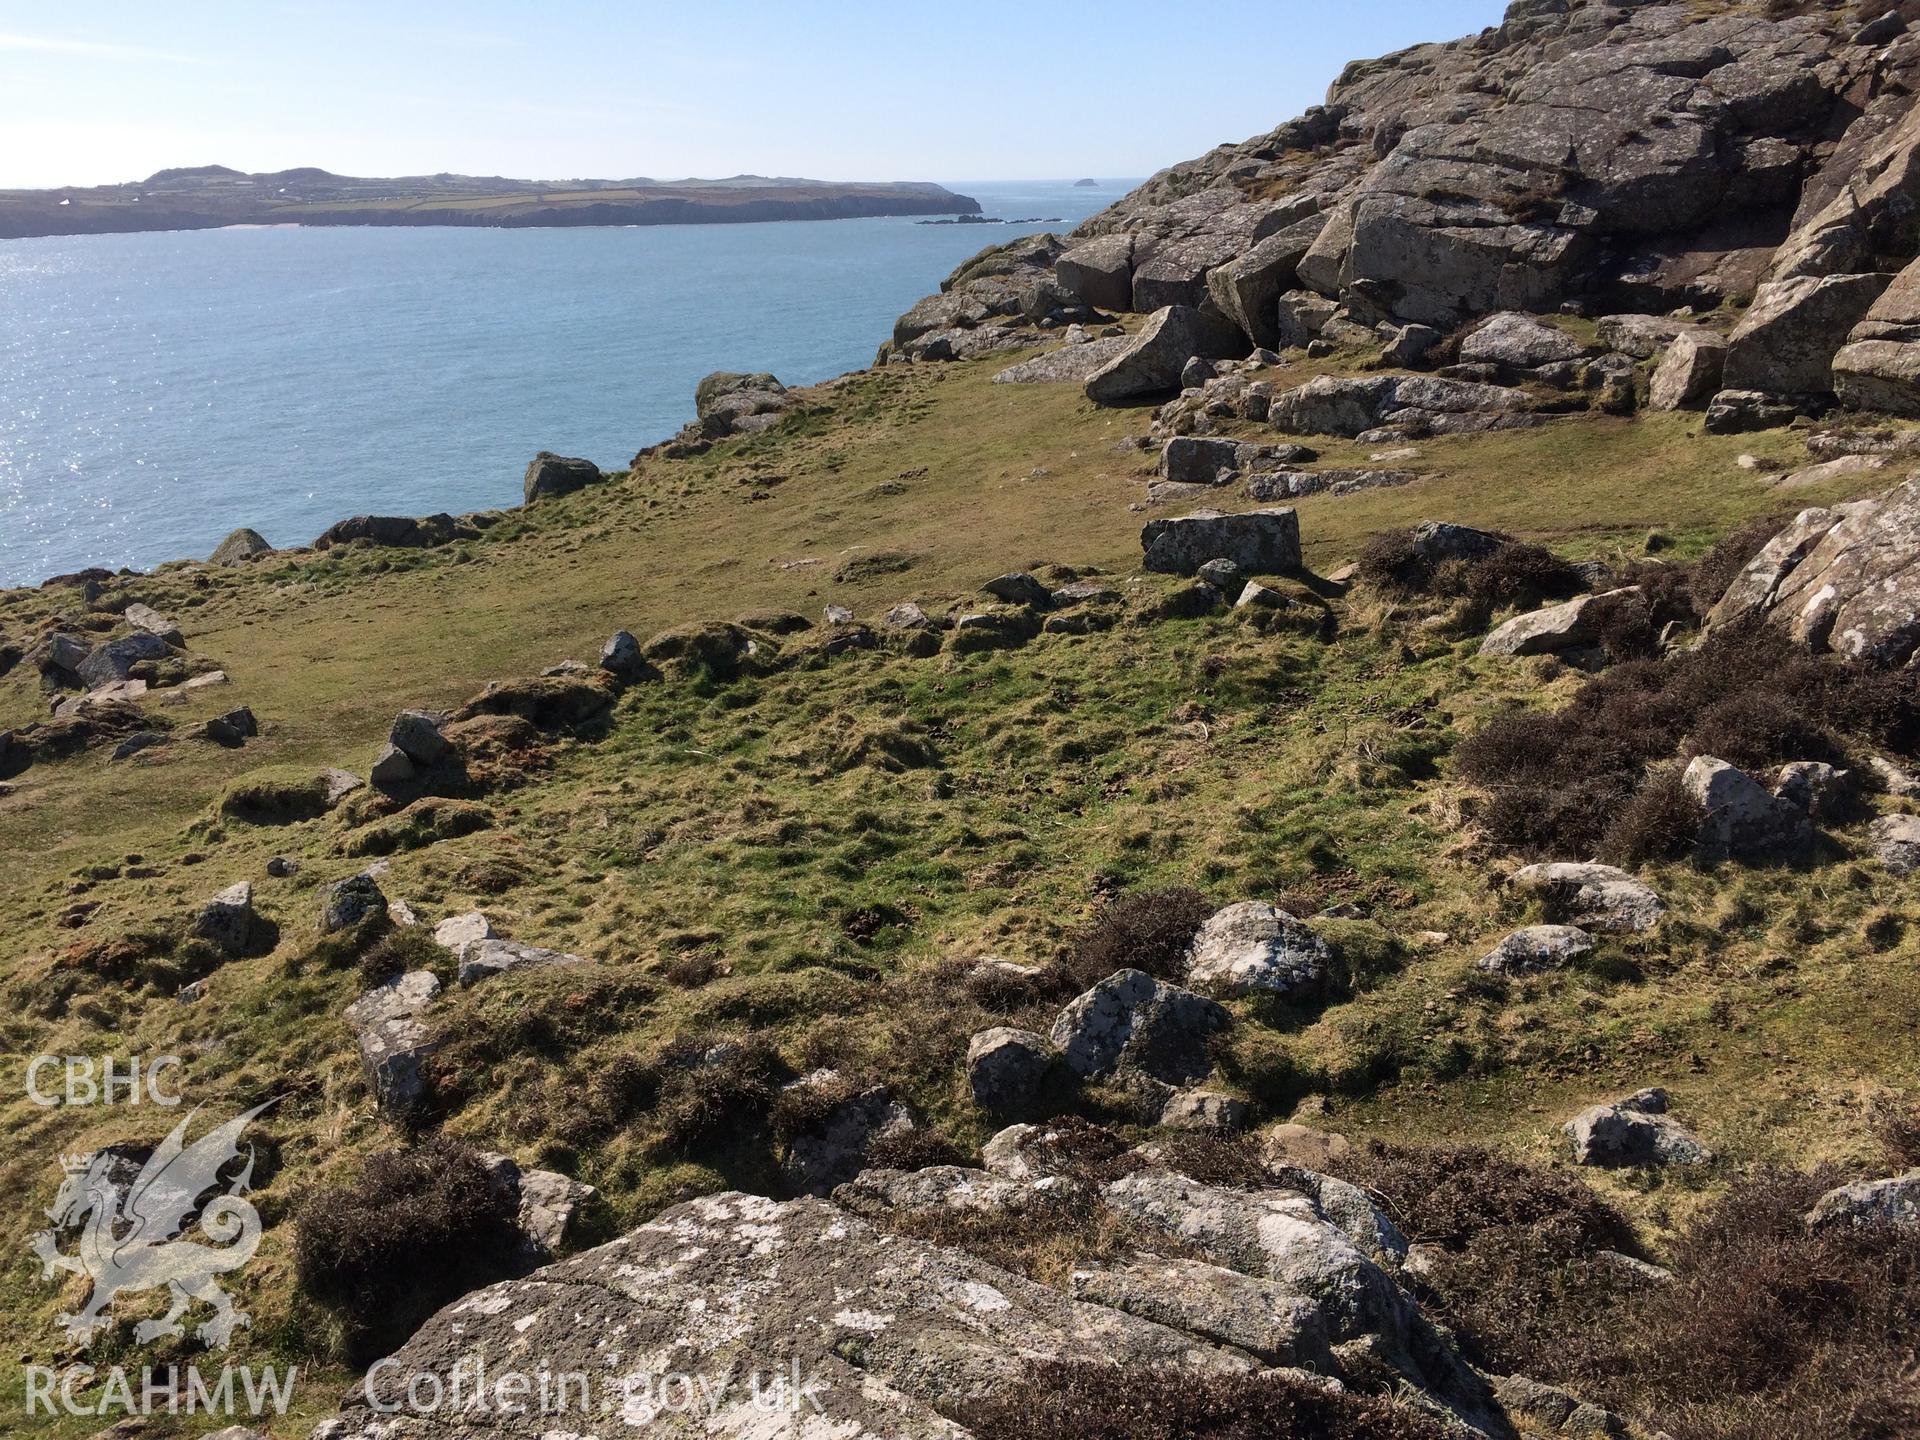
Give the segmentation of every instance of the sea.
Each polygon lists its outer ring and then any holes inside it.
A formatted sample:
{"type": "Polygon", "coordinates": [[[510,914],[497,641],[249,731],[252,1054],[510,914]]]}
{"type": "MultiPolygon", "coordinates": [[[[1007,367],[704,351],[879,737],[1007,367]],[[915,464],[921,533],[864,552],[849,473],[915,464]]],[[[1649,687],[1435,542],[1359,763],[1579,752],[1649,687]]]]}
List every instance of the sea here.
{"type": "Polygon", "coordinates": [[[1136,181],[1107,179],[1090,188],[1067,182],[943,182],[1014,225],[930,225],[911,217],[806,222],[555,229],[237,227],[221,230],[0,241],[0,586],[20,586],[90,566],[148,568],[171,559],[204,557],[233,529],[248,525],[277,546],[303,544],[346,515],[458,512],[518,504],[526,462],[543,448],[616,468],[692,419],[695,382],[711,370],[769,370],[788,384],[812,383],[868,365],[896,318],[973,252],[1027,233],[1069,229],[1123,195],[1136,181]]]}

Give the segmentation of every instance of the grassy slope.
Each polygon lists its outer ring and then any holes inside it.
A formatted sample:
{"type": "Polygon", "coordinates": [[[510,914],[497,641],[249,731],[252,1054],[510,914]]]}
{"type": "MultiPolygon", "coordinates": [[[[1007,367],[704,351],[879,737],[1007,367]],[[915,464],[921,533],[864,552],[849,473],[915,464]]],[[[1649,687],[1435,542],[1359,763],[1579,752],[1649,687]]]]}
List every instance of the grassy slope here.
{"type": "MultiPolygon", "coordinates": [[[[858,656],[762,680],[650,687],[624,701],[611,737],[564,750],[532,786],[489,799],[493,828],[395,858],[389,887],[429,918],[480,903],[515,936],[603,961],[592,980],[553,975],[498,982],[449,1002],[474,1079],[455,1131],[575,1171],[607,1194],[606,1224],[630,1224],[684,1186],[768,1183],[764,1151],[748,1145],[673,1161],[645,1115],[595,1130],[571,1123],[611,1059],[696,1031],[762,1029],[799,1065],[826,1057],[883,1074],[962,1144],[985,1134],[957,1079],[965,1033],[987,1019],[933,966],[953,954],[1050,955],[1103,885],[1186,882],[1223,901],[1290,891],[1369,904],[1378,924],[1348,927],[1353,954],[1374,957],[1350,1001],[1240,1026],[1229,1074],[1280,1114],[1301,1099],[1353,1134],[1478,1138],[1545,1159],[1555,1125],[1577,1104],[1642,1083],[1668,1083],[1680,1112],[1735,1161],[1861,1152],[1856,1100],[1872,1085],[1915,1086],[1913,944],[1875,955],[1858,939],[1867,917],[1907,901],[1874,867],[1840,864],[1808,876],[1659,874],[1677,917],[1660,939],[1610,947],[1599,965],[1502,993],[1470,983],[1471,960],[1516,919],[1486,885],[1500,861],[1463,842],[1444,757],[1452,736],[1501,700],[1564,698],[1574,678],[1473,659],[1471,642],[1414,635],[1354,601],[1336,643],[1258,635],[1228,618],[1150,625],[975,657],[858,656]],[[873,760],[903,740],[934,760],[891,771],[873,760]],[[663,973],[692,955],[722,972],[696,985],[663,973]],[[504,861],[521,877],[501,894],[481,878],[504,861]],[[865,910],[888,921],[873,935],[847,921],[865,910]],[[1407,939],[1425,929],[1456,937],[1425,949],[1407,939]]],[[[941,608],[999,570],[1054,561],[1124,576],[1137,560],[1144,459],[1116,445],[1148,416],[1094,409],[1071,387],[993,387],[994,361],[860,376],[816,392],[817,410],[778,431],[535,508],[454,551],[303,556],[239,572],[170,571],[137,587],[235,677],[185,716],[249,703],[266,730],[242,752],[180,745],[154,762],[109,766],[99,754],[28,771],[0,803],[0,932],[7,936],[5,1051],[188,1055],[188,1095],[218,1111],[287,1092],[269,1127],[284,1168],[262,1190],[269,1223],[390,1133],[371,1115],[340,1009],[356,989],[353,973],[301,966],[319,883],[350,872],[340,818],[275,829],[204,824],[223,785],[268,765],[365,767],[395,709],[456,703],[487,681],[594,654],[607,632],[834,601],[871,616],[907,596],[941,608]],[[244,876],[287,937],[276,955],[224,966],[196,1006],[93,983],[61,1012],[47,1002],[55,957],[69,945],[171,913],[244,876]],[[876,551],[914,556],[910,570],[840,581],[834,569],[876,551]],[[76,884],[103,908],[77,936],[52,925],[76,884]],[[276,852],[304,860],[293,882],[261,878],[276,852]]],[[[1696,548],[1737,520],[1833,497],[1774,493],[1735,454],[1798,455],[1793,437],[1702,438],[1694,416],[1645,416],[1422,444],[1418,485],[1300,505],[1310,561],[1330,568],[1378,528],[1436,517],[1500,526],[1586,554],[1633,553],[1653,526],[1696,548]]],[[[52,1155],[129,1136],[131,1114],[33,1109],[10,1070],[0,1106],[0,1183],[21,1202],[0,1225],[0,1251],[19,1258],[52,1182],[52,1155]]],[[[241,1287],[259,1350],[325,1363],[324,1325],[292,1295],[282,1224],[241,1287]]],[[[15,1257],[0,1274],[0,1322],[47,1358],[54,1311],[77,1300],[15,1257]]],[[[0,596],[0,635],[61,602],[57,590],[0,596]]],[[[32,675],[0,680],[0,725],[40,713],[32,675]]],[[[1626,1196],[1654,1232],[1689,1195],[1626,1196]]],[[[302,1405],[326,1409],[331,1383],[308,1387],[302,1405]]],[[[1364,453],[1332,442],[1328,464],[1364,453]]]]}

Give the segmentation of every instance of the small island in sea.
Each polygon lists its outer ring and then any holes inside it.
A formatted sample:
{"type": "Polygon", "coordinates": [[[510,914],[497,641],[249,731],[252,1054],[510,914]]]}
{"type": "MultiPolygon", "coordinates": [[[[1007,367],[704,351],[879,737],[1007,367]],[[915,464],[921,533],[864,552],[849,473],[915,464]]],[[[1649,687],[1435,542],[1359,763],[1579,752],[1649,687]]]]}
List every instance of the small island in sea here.
{"type": "Polygon", "coordinates": [[[717,180],[573,179],[549,182],[447,174],[379,179],[348,177],[309,167],[254,175],[214,165],[161,170],[143,181],[84,188],[0,191],[0,238],[215,228],[236,225],[448,225],[514,227],[604,226],[809,220],[909,215],[978,215],[979,201],[925,182],[848,183],[746,175],[717,180]]]}
{"type": "Polygon", "coordinates": [[[1073,183],[1075,188],[1098,188],[1100,182],[1091,178],[1082,178],[1073,183]]]}

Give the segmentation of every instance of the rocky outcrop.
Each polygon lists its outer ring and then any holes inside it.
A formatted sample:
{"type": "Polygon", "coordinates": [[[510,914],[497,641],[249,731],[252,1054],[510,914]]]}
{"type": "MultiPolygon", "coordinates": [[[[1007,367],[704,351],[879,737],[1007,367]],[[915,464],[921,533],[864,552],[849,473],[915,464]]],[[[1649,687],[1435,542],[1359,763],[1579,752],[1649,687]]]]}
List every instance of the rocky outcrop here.
{"type": "Polygon", "coordinates": [[[1849,659],[1886,668],[1908,664],[1920,650],[1920,481],[1908,481],[1873,501],[1802,512],[1759,552],[1723,595],[1709,617],[1709,626],[1725,626],[1761,616],[1813,651],[1831,651],[1849,659]]]}
{"type": "Polygon", "coordinates": [[[531,504],[540,498],[563,496],[599,483],[603,478],[600,468],[589,460],[564,457],[542,450],[526,468],[523,486],[524,503],[531,504]]]}
{"type": "Polygon", "coordinates": [[[324,550],[357,542],[375,546],[395,548],[429,548],[476,537],[480,533],[476,528],[444,513],[421,517],[361,515],[342,520],[329,528],[313,541],[313,549],[324,550]]]}
{"type": "Polygon", "coordinates": [[[1181,388],[1182,372],[1191,358],[1217,359],[1236,358],[1246,352],[1247,342],[1232,324],[1185,304],[1172,304],[1153,314],[1125,348],[1090,375],[1085,384],[1086,396],[1097,403],[1112,404],[1181,388]]]}
{"type": "Polygon", "coordinates": [[[695,388],[696,420],[687,438],[718,439],[729,435],[751,433],[772,427],[794,405],[794,399],[774,376],[763,372],[751,373],[717,372],[705,376],[695,388]]]}
{"type": "Polygon", "coordinates": [[[635,1356],[647,1358],[646,1375],[706,1378],[700,1433],[748,1440],[805,1413],[804,1433],[850,1440],[965,1440],[964,1421],[985,1401],[1013,1393],[1030,1361],[1066,1360],[1203,1378],[1271,1367],[1333,1395],[1350,1388],[1395,1399],[1470,1434],[1512,1434],[1502,1402],[1395,1279],[1407,1242],[1360,1190],[1314,1171],[1287,1169],[1259,1189],[1226,1190],[1153,1165],[1097,1189],[1020,1163],[1003,1174],[945,1166],[918,1171],[868,1170],[824,1199],[781,1201],[728,1192],[677,1204],[615,1242],[464,1296],[431,1317],[387,1363],[374,1368],[321,1431],[332,1440],[371,1440],[398,1432],[428,1440],[551,1433],[551,1421],[531,1406],[444,1411],[409,1405],[431,1375],[445,1390],[455,1367],[506,1374],[517,1357],[536,1355],[545,1371],[582,1377],[589,1414],[604,1408],[637,1433],[679,1425],[661,1391],[636,1386],[635,1356]],[[1011,1215],[1038,1225],[1065,1207],[1108,1212],[1112,1223],[1163,1236],[1168,1255],[1140,1253],[1074,1264],[1066,1287],[1052,1289],[915,1232],[929,1222],[949,1231],[1011,1215]],[[774,1379],[803,1391],[770,1405],[774,1379]]]}
{"type": "Polygon", "coordinates": [[[238,565],[262,556],[274,553],[274,548],[257,531],[243,527],[230,533],[215,549],[209,557],[209,564],[224,566],[238,565]]]}

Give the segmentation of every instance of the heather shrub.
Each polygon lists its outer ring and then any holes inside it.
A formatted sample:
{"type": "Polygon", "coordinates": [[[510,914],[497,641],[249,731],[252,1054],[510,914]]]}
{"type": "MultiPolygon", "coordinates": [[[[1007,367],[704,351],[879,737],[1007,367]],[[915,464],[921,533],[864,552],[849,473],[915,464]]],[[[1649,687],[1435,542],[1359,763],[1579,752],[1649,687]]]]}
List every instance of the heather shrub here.
{"type": "Polygon", "coordinates": [[[1213,907],[1193,888],[1176,887],[1128,892],[1105,902],[1072,940],[1063,966],[1074,990],[1081,990],[1122,969],[1137,969],[1167,980],[1184,977],[1187,953],[1201,924],[1213,913],[1213,907]]]}
{"type": "Polygon", "coordinates": [[[963,1418],[969,1432],[986,1440],[1174,1440],[1442,1440],[1454,1430],[1411,1409],[1382,1398],[1335,1392],[1283,1372],[1209,1377],[1186,1369],[1143,1370],[1087,1362],[1033,1362],[1006,1391],[969,1409],[963,1418]]]}
{"type": "Polygon", "coordinates": [[[474,1149],[438,1136],[408,1149],[372,1154],[354,1182],[311,1194],[299,1208],[295,1228],[295,1259],[300,1285],[342,1318],[349,1352],[360,1359],[388,1352],[436,1309],[459,1294],[508,1273],[518,1240],[512,1198],[494,1186],[474,1149]]]}

